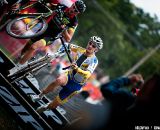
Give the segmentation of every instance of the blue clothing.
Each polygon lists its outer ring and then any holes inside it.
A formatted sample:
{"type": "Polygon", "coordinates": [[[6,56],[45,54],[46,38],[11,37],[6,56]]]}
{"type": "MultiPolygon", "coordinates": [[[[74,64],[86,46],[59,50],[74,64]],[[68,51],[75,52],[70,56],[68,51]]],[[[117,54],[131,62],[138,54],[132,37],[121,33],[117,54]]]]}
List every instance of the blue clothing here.
{"type": "Polygon", "coordinates": [[[82,88],[82,85],[75,82],[73,82],[75,81],[71,79],[69,75],[68,76],[68,81],[66,85],[61,87],[63,88],[62,89],[59,94],[59,98],[62,100],[69,98],[71,97],[69,96],[73,96],[71,95],[78,91],[82,88]]]}
{"type": "Polygon", "coordinates": [[[131,83],[129,79],[130,78],[125,77],[121,77],[116,79],[115,79],[101,86],[101,90],[103,95],[106,99],[111,101],[117,110],[118,109],[123,109],[129,107],[134,102],[135,98],[135,97],[129,89],[124,86],[129,86],[131,83]]]}
{"type": "Polygon", "coordinates": [[[105,91],[107,91],[111,93],[109,94],[113,94],[118,92],[120,88],[125,87],[123,86],[128,86],[130,84],[130,80],[128,78],[124,77],[120,77],[120,78],[115,79],[111,81],[110,82],[103,85],[102,84],[101,90],[102,88],[102,92],[105,91]]]}

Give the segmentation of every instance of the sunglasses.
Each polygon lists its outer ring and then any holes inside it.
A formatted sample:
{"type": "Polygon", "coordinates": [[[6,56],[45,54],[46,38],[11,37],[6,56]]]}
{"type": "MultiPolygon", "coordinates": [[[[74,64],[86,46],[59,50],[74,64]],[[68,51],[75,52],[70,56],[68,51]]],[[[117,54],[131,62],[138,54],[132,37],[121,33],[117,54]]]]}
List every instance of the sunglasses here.
{"type": "Polygon", "coordinates": [[[92,42],[90,42],[87,44],[92,46],[92,48],[96,48],[96,45],[92,42]]]}

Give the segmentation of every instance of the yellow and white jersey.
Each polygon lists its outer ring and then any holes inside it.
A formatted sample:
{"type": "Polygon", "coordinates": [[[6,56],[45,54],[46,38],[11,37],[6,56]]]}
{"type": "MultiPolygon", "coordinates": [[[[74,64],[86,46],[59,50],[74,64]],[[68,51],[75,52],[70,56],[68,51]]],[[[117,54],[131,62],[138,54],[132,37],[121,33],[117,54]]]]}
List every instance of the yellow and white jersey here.
{"type": "Polygon", "coordinates": [[[96,56],[95,55],[94,53],[92,56],[86,57],[84,54],[86,51],[87,50],[79,46],[72,44],[70,44],[71,51],[72,53],[72,57],[73,61],[77,63],[78,67],[79,67],[77,71],[71,69],[70,68],[69,73],[72,78],[73,79],[77,82],[81,84],[84,84],[91,75],[97,66],[98,64],[98,60],[96,56]],[[79,63],[80,62],[82,63],[79,63]]]}

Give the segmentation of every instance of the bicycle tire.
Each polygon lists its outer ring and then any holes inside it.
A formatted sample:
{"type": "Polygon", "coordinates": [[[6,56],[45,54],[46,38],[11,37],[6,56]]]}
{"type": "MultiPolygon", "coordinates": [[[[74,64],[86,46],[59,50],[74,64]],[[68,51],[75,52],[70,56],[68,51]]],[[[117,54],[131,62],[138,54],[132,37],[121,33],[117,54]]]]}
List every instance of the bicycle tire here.
{"type": "MultiPolygon", "coordinates": [[[[19,32],[22,34],[14,34],[16,33],[12,31],[12,26],[14,29],[14,25],[16,25],[16,28],[20,28],[21,25],[18,24],[17,26],[16,22],[21,21],[23,22],[23,20],[25,21],[25,19],[34,19],[38,16],[21,16],[23,17],[19,17],[14,19],[7,24],[6,28],[6,32],[11,36],[15,38],[25,39],[30,38],[36,37],[41,35],[45,32],[48,27],[48,24],[46,22],[43,18],[37,20],[39,20],[40,20],[42,25],[41,25],[42,27],[37,27],[39,28],[41,29],[39,31],[35,33],[33,32],[35,28],[36,29],[37,28],[36,26],[40,26],[37,24],[41,24],[40,23],[39,21],[35,24],[37,25],[33,28],[32,28],[33,30],[28,30],[30,31],[26,32],[22,35],[23,32],[19,32]],[[27,34],[28,33],[30,34],[27,34]]],[[[23,31],[21,30],[19,29],[19,31],[23,31]]],[[[25,22],[24,24],[25,27],[25,22]]]]}

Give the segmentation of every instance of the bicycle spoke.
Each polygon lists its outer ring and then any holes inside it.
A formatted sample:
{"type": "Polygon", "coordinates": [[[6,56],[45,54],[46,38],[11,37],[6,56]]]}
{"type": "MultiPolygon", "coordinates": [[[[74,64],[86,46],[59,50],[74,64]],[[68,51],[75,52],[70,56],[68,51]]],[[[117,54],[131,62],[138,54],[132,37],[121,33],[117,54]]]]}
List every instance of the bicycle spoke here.
{"type": "Polygon", "coordinates": [[[17,35],[25,35],[23,36],[28,35],[32,35],[36,33],[41,30],[41,29],[43,25],[43,24],[38,22],[40,21],[38,20],[32,22],[32,19],[26,18],[27,19],[23,19],[15,22],[11,27],[12,32],[17,35]]]}
{"type": "Polygon", "coordinates": [[[16,37],[23,38],[27,38],[34,37],[41,34],[42,33],[47,29],[47,25],[43,19],[39,18],[38,17],[38,20],[36,16],[27,16],[19,18],[18,18],[12,21],[14,22],[10,23],[7,29],[7,31],[11,36],[16,37]]]}

